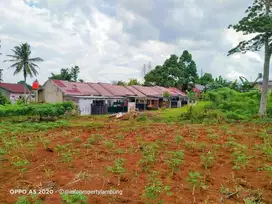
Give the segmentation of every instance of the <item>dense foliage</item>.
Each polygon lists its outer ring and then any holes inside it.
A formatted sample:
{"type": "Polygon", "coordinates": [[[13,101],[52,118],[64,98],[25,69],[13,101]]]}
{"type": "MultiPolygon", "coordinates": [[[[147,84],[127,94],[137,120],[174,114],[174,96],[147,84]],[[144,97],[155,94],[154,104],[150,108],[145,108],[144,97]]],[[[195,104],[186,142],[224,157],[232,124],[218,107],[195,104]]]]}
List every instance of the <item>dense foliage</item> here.
{"type": "Polygon", "coordinates": [[[267,95],[268,91],[269,69],[272,52],[272,42],[271,40],[272,34],[271,30],[272,26],[272,0],[254,0],[253,5],[248,7],[246,11],[246,16],[242,18],[239,22],[234,25],[231,25],[228,27],[233,29],[237,32],[240,32],[245,35],[250,35],[254,36],[251,39],[242,41],[235,47],[228,52],[228,56],[235,53],[245,53],[248,51],[260,51],[264,46],[264,57],[263,80],[263,86],[262,90],[260,106],[259,110],[259,114],[263,116],[267,114],[267,95]]]}
{"type": "Polygon", "coordinates": [[[198,78],[196,64],[193,59],[191,54],[186,50],[185,50],[180,57],[173,55],[172,54],[168,60],[167,58],[163,65],[159,65],[155,67],[155,68],[145,75],[145,84],[148,85],[157,85],[167,87],[177,87],[181,86],[183,90],[187,89],[189,84],[197,82],[198,78]]]}
{"type": "MultiPolygon", "coordinates": [[[[194,105],[188,106],[187,110],[181,114],[181,120],[189,120],[193,122],[203,122],[205,119],[207,123],[209,121],[220,120],[228,120],[226,121],[235,120],[250,120],[255,117],[257,117],[258,112],[258,108],[261,95],[259,91],[253,90],[246,92],[239,92],[229,88],[220,88],[215,90],[209,91],[202,95],[202,101],[194,105]]],[[[270,96],[268,102],[268,115],[272,117],[272,96],[270,96]]]]}
{"type": "Polygon", "coordinates": [[[10,103],[8,99],[0,92],[0,105],[10,104],[8,103],[10,103]]]}
{"type": "Polygon", "coordinates": [[[47,118],[52,119],[55,117],[59,117],[63,115],[67,112],[72,110],[74,106],[73,107],[73,103],[69,102],[62,102],[64,103],[48,104],[32,104],[12,105],[0,106],[0,117],[24,116],[33,117],[39,117],[39,119],[43,119],[47,118]]]}
{"type": "Polygon", "coordinates": [[[84,81],[82,79],[78,79],[78,78],[80,71],[80,70],[79,66],[73,66],[69,69],[70,68],[62,69],[60,70],[60,74],[57,74],[51,73],[52,76],[48,78],[51,79],[63,80],[75,82],[79,81],[82,82],[84,81]]]}

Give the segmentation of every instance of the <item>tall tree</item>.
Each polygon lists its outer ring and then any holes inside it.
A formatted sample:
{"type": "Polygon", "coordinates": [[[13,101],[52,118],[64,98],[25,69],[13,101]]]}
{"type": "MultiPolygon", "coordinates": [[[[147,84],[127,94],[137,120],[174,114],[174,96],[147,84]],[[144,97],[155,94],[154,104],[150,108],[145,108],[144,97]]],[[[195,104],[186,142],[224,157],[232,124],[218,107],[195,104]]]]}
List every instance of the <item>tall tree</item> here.
{"type": "Polygon", "coordinates": [[[182,75],[181,79],[180,84],[182,84],[182,88],[183,90],[187,90],[189,84],[195,84],[198,79],[197,69],[195,61],[192,59],[192,55],[186,50],[185,50],[180,57],[179,62],[182,71],[182,75]]]}
{"type": "Polygon", "coordinates": [[[70,72],[72,81],[76,82],[78,80],[78,76],[80,72],[80,68],[77,66],[75,66],[71,68],[70,72]]]}
{"type": "Polygon", "coordinates": [[[67,67],[66,69],[62,69],[60,70],[60,74],[57,74],[51,73],[52,76],[48,78],[53,79],[63,80],[70,81],[72,80],[72,76],[69,69],[67,67]]]}
{"type": "Polygon", "coordinates": [[[8,60],[3,61],[5,62],[11,62],[15,63],[13,64],[8,68],[12,68],[15,69],[14,74],[15,75],[21,73],[19,72],[23,72],[24,82],[24,98],[26,94],[26,80],[27,76],[33,77],[34,76],[38,75],[38,71],[35,69],[39,67],[38,66],[36,63],[37,62],[41,62],[44,60],[43,59],[39,57],[31,58],[31,48],[29,44],[27,43],[22,43],[21,45],[13,47],[15,48],[13,50],[12,48],[13,55],[7,55],[7,57],[11,58],[8,60]]]}
{"type": "Polygon", "coordinates": [[[237,46],[229,51],[228,54],[229,55],[240,52],[245,53],[248,51],[259,51],[264,46],[264,55],[263,78],[263,84],[260,104],[259,113],[262,116],[266,115],[267,103],[268,82],[269,78],[269,68],[272,51],[272,13],[271,9],[272,5],[272,0],[254,0],[253,5],[248,7],[245,13],[247,14],[246,17],[242,18],[238,23],[234,25],[230,25],[229,28],[233,28],[237,32],[241,32],[245,35],[251,34],[255,34],[255,36],[249,40],[240,42],[237,46]]]}
{"type": "Polygon", "coordinates": [[[212,74],[208,73],[205,73],[201,78],[200,76],[198,83],[200,83],[202,85],[206,85],[214,81],[213,76],[212,78],[212,74]]]}
{"type": "Polygon", "coordinates": [[[157,66],[147,74],[145,76],[145,84],[149,84],[162,86],[169,87],[177,87],[181,85],[183,89],[187,89],[189,83],[195,83],[198,78],[196,66],[196,63],[193,61],[192,56],[186,49],[179,58],[177,55],[171,55],[169,59],[166,59],[163,65],[159,65],[157,66]]]}

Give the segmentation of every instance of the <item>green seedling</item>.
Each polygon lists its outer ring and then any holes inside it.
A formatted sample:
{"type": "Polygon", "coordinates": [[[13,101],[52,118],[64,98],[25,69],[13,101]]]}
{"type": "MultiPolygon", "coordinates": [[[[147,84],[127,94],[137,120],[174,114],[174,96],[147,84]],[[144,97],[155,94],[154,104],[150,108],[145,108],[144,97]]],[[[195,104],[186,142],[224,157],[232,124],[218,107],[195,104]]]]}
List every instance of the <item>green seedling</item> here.
{"type": "Polygon", "coordinates": [[[181,163],[182,165],[184,161],[184,152],[182,151],[177,151],[175,152],[169,152],[170,156],[169,160],[167,161],[169,164],[172,170],[172,174],[177,171],[180,167],[181,163]]]}
{"type": "Polygon", "coordinates": [[[178,136],[180,135],[176,136],[174,139],[174,141],[176,144],[180,144],[184,141],[184,137],[182,136],[178,136]]]}
{"type": "Polygon", "coordinates": [[[91,136],[88,138],[88,143],[92,144],[95,145],[93,144],[97,144],[102,140],[102,136],[99,134],[95,134],[91,136]]]}
{"type": "Polygon", "coordinates": [[[61,194],[62,201],[61,204],[85,204],[89,203],[87,201],[87,197],[85,195],[76,193],[77,194],[61,194]]]}
{"type": "Polygon", "coordinates": [[[114,163],[114,166],[108,166],[106,167],[107,171],[117,174],[118,174],[118,185],[120,185],[120,176],[124,174],[126,171],[126,169],[124,167],[125,159],[121,158],[117,159],[114,163]]]}
{"type": "Polygon", "coordinates": [[[110,140],[106,140],[102,143],[109,149],[111,149],[115,147],[115,144],[110,140]]]}
{"type": "Polygon", "coordinates": [[[124,152],[125,151],[121,148],[119,148],[114,151],[118,154],[123,154],[124,152]]]}
{"type": "Polygon", "coordinates": [[[186,141],[185,144],[185,148],[189,150],[191,150],[195,147],[196,143],[193,141],[186,141]]]}
{"type": "Polygon", "coordinates": [[[200,158],[201,164],[205,167],[203,168],[207,169],[212,167],[214,163],[215,157],[212,152],[210,152],[210,151],[206,153],[201,155],[200,158]]]}
{"type": "Polygon", "coordinates": [[[192,194],[194,197],[195,189],[195,188],[199,188],[206,189],[207,187],[204,182],[203,178],[199,172],[191,171],[190,170],[188,177],[187,176],[186,180],[189,184],[192,190],[192,194]]]}
{"type": "Polygon", "coordinates": [[[245,168],[248,162],[248,158],[246,154],[244,152],[240,151],[236,151],[232,154],[233,158],[233,162],[234,164],[233,169],[239,170],[241,167],[245,168]]]}
{"type": "Polygon", "coordinates": [[[163,193],[166,193],[167,196],[171,196],[172,195],[171,188],[170,186],[164,186],[162,181],[161,179],[156,177],[158,173],[157,172],[153,172],[149,178],[148,180],[148,184],[145,188],[142,194],[142,197],[147,200],[147,203],[155,203],[153,202],[159,203],[163,203],[162,199],[160,198],[163,193]]]}

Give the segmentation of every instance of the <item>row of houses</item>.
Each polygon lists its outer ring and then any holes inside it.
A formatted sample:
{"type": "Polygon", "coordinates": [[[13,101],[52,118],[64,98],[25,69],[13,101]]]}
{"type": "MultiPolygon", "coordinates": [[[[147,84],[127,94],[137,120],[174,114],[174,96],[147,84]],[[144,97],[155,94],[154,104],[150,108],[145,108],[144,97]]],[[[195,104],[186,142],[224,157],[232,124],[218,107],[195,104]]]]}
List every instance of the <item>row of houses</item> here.
{"type": "Polygon", "coordinates": [[[100,114],[123,112],[136,109],[141,110],[157,109],[163,106],[166,102],[164,96],[163,98],[165,92],[169,92],[171,96],[167,102],[168,106],[173,108],[180,107],[184,104],[186,104],[188,99],[185,93],[176,88],[167,88],[159,86],[142,86],[138,85],[128,86],[121,86],[108,83],[89,83],[72,82],[60,80],[47,80],[45,84],[38,89],[36,95],[36,101],[40,103],[53,103],[67,101],[73,101],[78,105],[81,115],[100,114]]]}

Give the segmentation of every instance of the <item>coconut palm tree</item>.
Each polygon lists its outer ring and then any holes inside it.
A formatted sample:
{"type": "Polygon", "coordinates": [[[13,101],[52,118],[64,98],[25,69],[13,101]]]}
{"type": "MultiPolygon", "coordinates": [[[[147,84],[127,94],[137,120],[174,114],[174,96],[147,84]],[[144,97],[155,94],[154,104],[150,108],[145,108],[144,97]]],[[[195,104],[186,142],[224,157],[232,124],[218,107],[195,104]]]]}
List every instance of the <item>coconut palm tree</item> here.
{"type": "Polygon", "coordinates": [[[42,62],[43,60],[41,57],[31,58],[31,49],[29,44],[27,43],[22,43],[21,45],[13,47],[15,48],[13,50],[12,48],[13,55],[7,55],[7,57],[11,58],[8,60],[3,61],[5,62],[16,62],[9,67],[10,68],[16,69],[14,71],[14,75],[18,74],[22,72],[23,72],[24,80],[24,98],[26,95],[26,80],[27,76],[30,76],[31,78],[34,76],[38,75],[38,71],[35,69],[38,68],[38,65],[34,63],[38,62],[42,62]]]}

